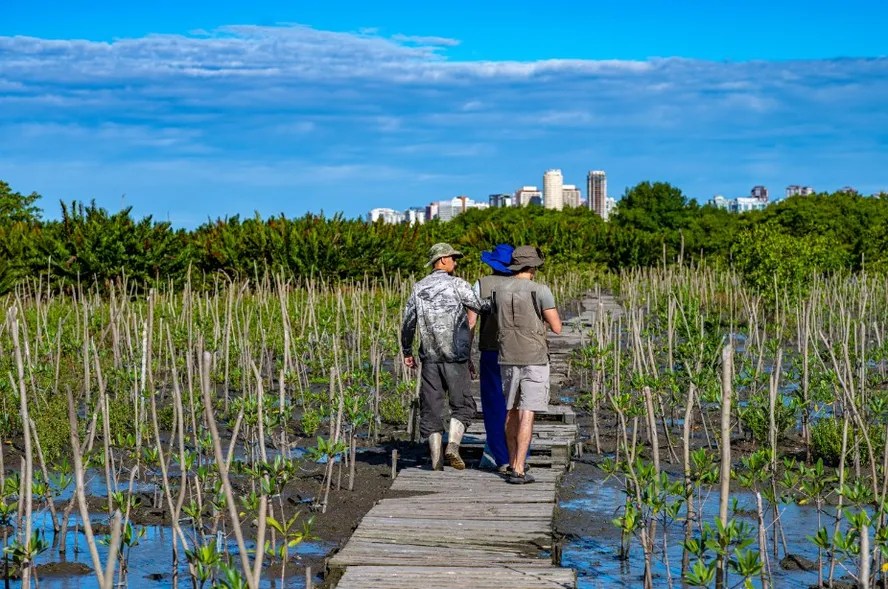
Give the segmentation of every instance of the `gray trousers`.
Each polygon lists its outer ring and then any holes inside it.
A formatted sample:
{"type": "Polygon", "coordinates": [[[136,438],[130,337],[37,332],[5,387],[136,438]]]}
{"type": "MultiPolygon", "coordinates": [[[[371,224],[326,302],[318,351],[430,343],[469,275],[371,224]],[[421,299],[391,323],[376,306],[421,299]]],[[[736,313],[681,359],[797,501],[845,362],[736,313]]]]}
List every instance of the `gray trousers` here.
{"type": "Polygon", "coordinates": [[[421,371],[420,400],[420,435],[426,439],[430,434],[441,432],[444,427],[445,394],[449,401],[451,416],[461,422],[468,428],[476,411],[476,405],[470,390],[470,376],[467,362],[423,362],[421,371]]]}

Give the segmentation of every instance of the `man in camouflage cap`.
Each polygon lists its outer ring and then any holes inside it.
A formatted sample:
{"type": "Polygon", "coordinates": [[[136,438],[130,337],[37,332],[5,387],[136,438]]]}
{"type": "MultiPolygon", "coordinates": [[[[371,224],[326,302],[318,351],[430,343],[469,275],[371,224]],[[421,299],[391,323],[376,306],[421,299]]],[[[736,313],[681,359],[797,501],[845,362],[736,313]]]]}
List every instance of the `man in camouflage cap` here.
{"type": "Polygon", "coordinates": [[[420,406],[420,435],[428,440],[433,470],[443,470],[442,436],[445,394],[448,398],[451,412],[447,448],[445,454],[452,468],[465,469],[465,464],[459,454],[459,445],[464,433],[476,411],[475,401],[470,391],[470,374],[469,365],[471,342],[470,329],[466,309],[481,312],[483,304],[467,282],[452,275],[462,254],[447,243],[437,243],[431,247],[427,265],[433,268],[432,273],[416,283],[406,304],[401,332],[401,343],[405,365],[412,368],[418,366],[413,354],[413,341],[418,327],[420,340],[419,353],[421,361],[420,406]]]}

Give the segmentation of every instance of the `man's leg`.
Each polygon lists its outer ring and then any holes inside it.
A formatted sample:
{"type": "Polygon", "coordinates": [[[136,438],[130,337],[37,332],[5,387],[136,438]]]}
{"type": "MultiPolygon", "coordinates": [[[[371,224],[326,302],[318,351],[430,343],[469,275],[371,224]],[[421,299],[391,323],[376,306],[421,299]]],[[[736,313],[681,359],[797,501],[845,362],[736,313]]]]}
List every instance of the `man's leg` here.
{"type": "Polygon", "coordinates": [[[519,382],[517,401],[513,406],[518,410],[515,418],[517,422],[517,440],[514,466],[515,476],[510,478],[509,482],[522,483],[533,482],[533,478],[529,475],[525,476],[526,468],[526,458],[529,450],[532,437],[535,412],[547,410],[549,399],[549,366],[528,365],[516,369],[519,374],[514,376],[519,382]]]}
{"type": "Polygon", "coordinates": [[[441,363],[423,362],[421,371],[420,398],[420,436],[428,439],[432,470],[439,470],[443,468],[441,456],[442,436],[442,426],[444,402],[444,383],[442,382],[441,363]]]}
{"type": "Polygon", "coordinates": [[[514,470],[517,452],[517,437],[519,424],[517,406],[518,400],[520,379],[518,377],[518,368],[514,366],[501,366],[500,369],[505,405],[507,409],[506,420],[506,442],[509,455],[509,465],[511,470],[514,470]]]}
{"type": "Polygon", "coordinates": [[[524,474],[526,465],[526,457],[529,450],[530,444],[532,438],[534,418],[534,412],[527,410],[516,410],[517,415],[515,421],[517,421],[516,452],[513,468],[516,474],[524,474]]]}
{"type": "Polygon", "coordinates": [[[516,409],[507,410],[506,425],[506,439],[509,458],[509,465],[513,471],[516,465],[519,419],[519,411],[516,409]]]}
{"type": "Polygon", "coordinates": [[[480,386],[483,417],[487,439],[487,447],[495,462],[497,467],[511,463],[506,438],[506,422],[507,414],[503,390],[502,379],[498,362],[498,355],[496,351],[481,351],[480,364],[480,386]]]}
{"type": "Polygon", "coordinates": [[[452,467],[461,470],[465,468],[465,464],[459,453],[459,447],[464,433],[473,419],[477,409],[475,402],[470,389],[470,374],[467,362],[454,362],[450,363],[442,363],[443,372],[450,403],[451,415],[447,448],[444,454],[452,467]]]}

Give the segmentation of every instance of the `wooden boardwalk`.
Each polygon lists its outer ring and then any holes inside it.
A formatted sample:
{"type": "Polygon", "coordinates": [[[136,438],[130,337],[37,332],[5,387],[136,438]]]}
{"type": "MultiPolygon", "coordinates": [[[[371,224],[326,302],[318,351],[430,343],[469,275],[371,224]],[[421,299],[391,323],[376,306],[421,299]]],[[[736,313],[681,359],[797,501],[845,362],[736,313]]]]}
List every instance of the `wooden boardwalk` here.
{"type": "MultiPolygon", "coordinates": [[[[577,426],[573,409],[555,399],[547,412],[538,414],[531,449],[532,473],[537,482],[527,485],[510,485],[495,473],[471,469],[458,471],[446,466],[443,472],[433,472],[427,467],[401,469],[390,490],[414,496],[382,499],[365,516],[346,545],[329,560],[328,567],[338,589],[403,589],[429,587],[449,589],[508,589],[576,588],[576,571],[554,565],[545,552],[552,550],[553,515],[556,504],[556,485],[569,463],[577,436],[577,426]]],[[[583,342],[582,330],[590,316],[604,308],[596,300],[574,321],[576,329],[567,328],[561,336],[550,336],[553,385],[566,379],[568,353],[583,342]]],[[[467,429],[463,444],[466,449],[482,449],[487,436],[480,418],[467,429]]]]}
{"type": "Polygon", "coordinates": [[[575,571],[551,565],[551,558],[541,556],[541,552],[552,549],[552,522],[557,482],[562,469],[534,469],[535,483],[528,485],[510,485],[494,473],[471,469],[458,471],[446,466],[443,472],[430,471],[427,467],[402,469],[391,488],[398,493],[415,492],[416,496],[382,500],[368,512],[345,547],[332,558],[329,564],[332,575],[342,574],[337,589],[370,589],[442,586],[455,588],[574,588],[575,571]]]}

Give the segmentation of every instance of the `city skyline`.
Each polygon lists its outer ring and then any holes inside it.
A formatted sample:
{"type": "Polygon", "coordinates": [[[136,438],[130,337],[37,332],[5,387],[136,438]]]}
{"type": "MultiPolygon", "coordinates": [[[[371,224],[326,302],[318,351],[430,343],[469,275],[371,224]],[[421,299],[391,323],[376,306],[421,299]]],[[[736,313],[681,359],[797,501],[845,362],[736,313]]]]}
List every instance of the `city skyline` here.
{"type": "Polygon", "coordinates": [[[59,218],[58,200],[91,202],[114,211],[130,205],[135,215],[171,221],[175,227],[193,227],[218,217],[343,212],[349,217],[363,216],[372,201],[405,210],[416,202],[465,195],[483,202],[490,193],[514,191],[522,181],[543,190],[542,171],[561,168],[564,183],[584,190],[589,166],[607,171],[611,197],[645,180],[669,182],[702,205],[715,194],[743,195],[755,184],[781,188],[795,184],[833,191],[851,183],[865,195],[888,189],[888,120],[882,97],[888,93],[888,43],[882,35],[888,8],[876,2],[852,2],[839,9],[827,2],[747,3],[743,7],[647,2],[629,7],[556,2],[545,7],[552,18],[540,18],[539,7],[529,2],[479,5],[458,0],[447,5],[395,3],[379,7],[350,2],[336,8],[270,1],[123,4],[102,0],[87,5],[11,0],[0,5],[0,129],[8,139],[0,148],[0,178],[22,193],[39,192],[47,218],[59,218]],[[806,43],[784,31],[804,13],[806,43]],[[575,33],[596,24],[594,41],[575,33]]]}

